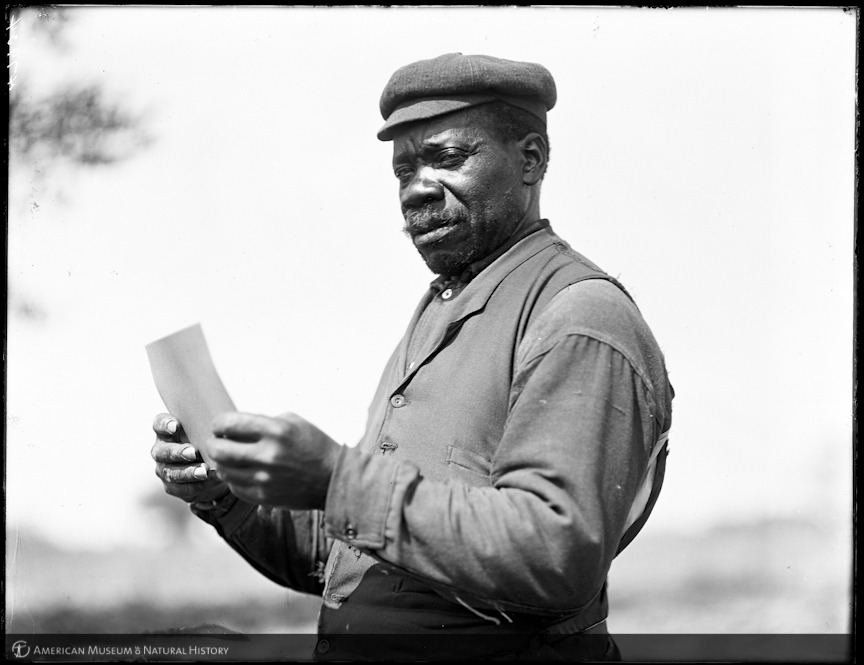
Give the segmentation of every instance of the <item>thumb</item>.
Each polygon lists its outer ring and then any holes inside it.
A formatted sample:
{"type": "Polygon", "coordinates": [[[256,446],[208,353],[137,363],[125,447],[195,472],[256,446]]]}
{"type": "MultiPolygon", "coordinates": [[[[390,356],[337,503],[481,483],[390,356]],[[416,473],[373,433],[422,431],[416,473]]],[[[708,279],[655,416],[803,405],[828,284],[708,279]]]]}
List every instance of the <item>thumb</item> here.
{"type": "Polygon", "coordinates": [[[240,442],[254,443],[268,436],[278,436],[284,429],[284,424],[276,422],[273,418],[262,415],[238,412],[225,412],[216,416],[211,425],[213,434],[218,438],[225,438],[240,442]]]}

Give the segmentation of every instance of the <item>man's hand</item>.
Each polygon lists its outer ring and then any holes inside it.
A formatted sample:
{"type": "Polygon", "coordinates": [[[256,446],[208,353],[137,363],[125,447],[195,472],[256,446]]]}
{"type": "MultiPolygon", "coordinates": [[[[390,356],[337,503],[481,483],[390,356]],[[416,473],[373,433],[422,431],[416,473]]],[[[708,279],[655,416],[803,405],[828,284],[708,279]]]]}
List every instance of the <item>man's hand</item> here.
{"type": "Polygon", "coordinates": [[[169,414],[161,413],[154,418],[153,427],[157,437],[150,453],[156,462],[156,474],[162,481],[167,493],[189,502],[197,502],[210,501],[228,493],[227,485],[216,478],[214,473],[208,473],[208,468],[193,445],[187,442],[180,442],[182,432],[181,425],[175,417],[169,414]]]}
{"type": "Polygon", "coordinates": [[[213,422],[214,437],[207,441],[208,453],[216,465],[218,475],[227,482],[233,494],[249,502],[285,509],[308,509],[323,508],[333,468],[341,446],[311,423],[293,414],[284,414],[276,418],[246,413],[231,412],[218,415],[213,422]]]}

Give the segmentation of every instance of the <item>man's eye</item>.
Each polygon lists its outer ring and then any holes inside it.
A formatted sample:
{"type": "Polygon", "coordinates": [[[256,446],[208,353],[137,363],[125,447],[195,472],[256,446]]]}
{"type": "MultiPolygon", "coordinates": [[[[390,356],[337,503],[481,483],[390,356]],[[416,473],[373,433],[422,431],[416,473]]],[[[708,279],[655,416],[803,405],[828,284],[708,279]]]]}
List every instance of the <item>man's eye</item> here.
{"type": "Polygon", "coordinates": [[[395,177],[401,181],[404,181],[412,177],[414,172],[412,168],[405,167],[394,170],[395,177]]]}
{"type": "Polygon", "coordinates": [[[436,166],[440,168],[455,168],[462,165],[461,164],[465,161],[466,157],[462,152],[456,151],[447,151],[439,154],[436,160],[436,166]]]}

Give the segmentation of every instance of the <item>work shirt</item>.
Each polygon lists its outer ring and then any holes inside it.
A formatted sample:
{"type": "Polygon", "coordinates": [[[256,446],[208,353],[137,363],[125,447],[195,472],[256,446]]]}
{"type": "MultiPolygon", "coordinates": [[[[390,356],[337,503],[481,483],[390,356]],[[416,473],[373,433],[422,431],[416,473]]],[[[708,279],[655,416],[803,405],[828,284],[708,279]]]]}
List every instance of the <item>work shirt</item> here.
{"type": "Polygon", "coordinates": [[[282,585],[324,595],[318,631],[331,639],[319,658],[347,656],[329,646],[338,636],[359,633],[467,633],[493,636],[584,631],[607,617],[606,578],[612,559],[648,515],[661,481],[673,394],[660,349],[634,303],[619,284],[570,247],[543,223],[466,282],[453,287],[438,279],[423,298],[403,338],[390,358],[370,408],[366,433],[358,446],[340,451],[323,511],[285,511],[253,506],[230,497],[214,506],[192,508],[259,570],[282,585]]]}

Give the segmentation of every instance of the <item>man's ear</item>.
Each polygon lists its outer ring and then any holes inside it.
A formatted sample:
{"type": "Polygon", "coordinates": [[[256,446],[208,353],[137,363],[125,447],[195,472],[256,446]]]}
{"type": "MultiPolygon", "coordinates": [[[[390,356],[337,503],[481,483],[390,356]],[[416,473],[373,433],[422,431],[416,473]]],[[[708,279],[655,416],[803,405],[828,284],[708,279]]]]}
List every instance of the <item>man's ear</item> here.
{"type": "Polygon", "coordinates": [[[545,141],[541,135],[535,132],[532,132],[527,134],[518,142],[522,157],[522,176],[523,182],[527,185],[534,185],[540,182],[543,178],[546,171],[548,160],[548,147],[545,141]]]}

